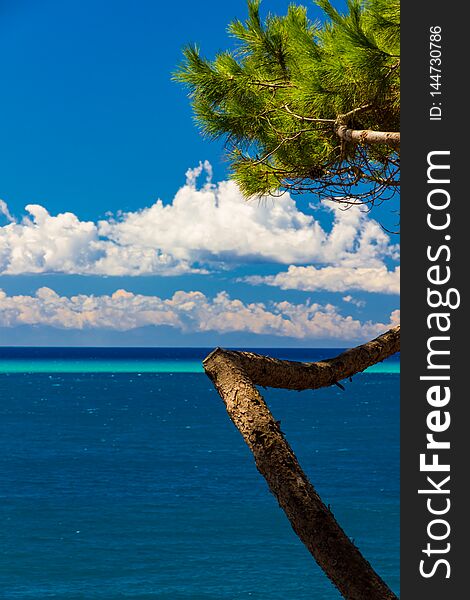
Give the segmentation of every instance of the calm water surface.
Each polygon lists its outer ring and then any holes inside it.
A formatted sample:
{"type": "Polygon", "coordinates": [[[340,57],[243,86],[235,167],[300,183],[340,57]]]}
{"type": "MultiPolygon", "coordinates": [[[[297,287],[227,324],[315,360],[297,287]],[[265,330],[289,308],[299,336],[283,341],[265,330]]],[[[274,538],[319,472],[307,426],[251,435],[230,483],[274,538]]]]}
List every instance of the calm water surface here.
{"type": "MultiPolygon", "coordinates": [[[[206,376],[187,372],[144,372],[142,362],[158,362],[158,357],[101,355],[101,360],[113,363],[115,372],[96,372],[85,355],[4,357],[0,359],[30,365],[27,373],[10,370],[0,375],[0,495],[0,553],[0,581],[3,599],[188,599],[198,600],[265,599],[334,600],[340,597],[300,543],[256,469],[253,460],[206,376]],[[36,372],[39,360],[82,364],[82,372],[36,372]],[[134,372],[120,372],[116,362],[132,363],[134,372]]],[[[271,390],[264,394],[308,475],[343,527],[388,583],[398,592],[399,550],[399,376],[395,371],[357,375],[344,391],[334,388],[302,393],[271,390]]],[[[185,366],[200,359],[181,352],[178,356],[160,357],[161,361],[185,366]]]]}

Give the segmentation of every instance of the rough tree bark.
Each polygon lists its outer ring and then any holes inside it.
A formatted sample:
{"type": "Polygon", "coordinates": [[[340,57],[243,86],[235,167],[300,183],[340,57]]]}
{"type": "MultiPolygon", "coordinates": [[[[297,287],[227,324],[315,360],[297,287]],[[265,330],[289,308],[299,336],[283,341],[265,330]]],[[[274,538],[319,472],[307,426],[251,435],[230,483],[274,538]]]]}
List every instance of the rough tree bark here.
{"type": "Polygon", "coordinates": [[[400,132],[385,132],[369,130],[358,130],[350,129],[345,125],[340,125],[336,130],[337,135],[344,141],[360,144],[382,144],[387,145],[393,148],[400,148],[400,132]]]}
{"type": "Polygon", "coordinates": [[[224,402],[229,416],[240,432],[254,456],[257,467],[285,512],[294,530],[328,577],[347,600],[395,600],[395,596],[340,527],[329,508],[325,505],[301,468],[296,457],[255,385],[292,389],[314,389],[338,383],[342,379],[349,377],[390,356],[399,350],[400,331],[397,326],[374,340],[345,352],[335,358],[314,363],[299,363],[275,359],[247,352],[230,351],[217,348],[204,361],[204,367],[224,402]]]}

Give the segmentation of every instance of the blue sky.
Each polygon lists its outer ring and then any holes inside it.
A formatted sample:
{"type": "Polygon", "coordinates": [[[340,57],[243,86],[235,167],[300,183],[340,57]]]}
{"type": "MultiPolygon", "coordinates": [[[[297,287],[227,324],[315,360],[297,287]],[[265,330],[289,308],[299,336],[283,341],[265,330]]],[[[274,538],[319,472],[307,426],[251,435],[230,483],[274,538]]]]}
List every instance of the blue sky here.
{"type": "MultiPolygon", "coordinates": [[[[371,337],[398,319],[398,250],[396,237],[386,234],[379,223],[393,228],[396,215],[387,207],[366,215],[318,207],[313,196],[286,198],[270,204],[246,203],[228,178],[221,144],[202,140],[194,126],[185,90],[170,79],[181,58],[181,48],[188,42],[198,42],[208,57],[232,44],[225,27],[234,17],[244,18],[247,8],[242,0],[168,3],[115,1],[19,0],[2,2],[0,9],[0,37],[2,93],[0,164],[0,308],[0,343],[30,345],[153,345],[342,346],[371,337]]],[[[264,0],[262,10],[283,13],[289,2],[264,0]]],[[[308,5],[312,19],[320,16],[314,5],[308,5]]]]}

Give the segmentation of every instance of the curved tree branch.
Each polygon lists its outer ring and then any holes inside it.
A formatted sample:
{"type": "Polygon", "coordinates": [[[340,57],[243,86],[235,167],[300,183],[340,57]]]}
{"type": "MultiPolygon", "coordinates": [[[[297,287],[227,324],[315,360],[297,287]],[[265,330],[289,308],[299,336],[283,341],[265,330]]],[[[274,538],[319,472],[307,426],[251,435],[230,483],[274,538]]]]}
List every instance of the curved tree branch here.
{"type": "Polygon", "coordinates": [[[251,353],[229,351],[218,348],[204,360],[204,367],[224,402],[229,416],[240,432],[253,454],[258,469],[265,479],[287,516],[294,530],[328,577],[347,600],[396,600],[396,596],[383,581],[338,524],[329,508],[325,505],[301,468],[296,457],[255,385],[262,385],[295,389],[312,389],[330,385],[356,373],[388,357],[399,349],[399,328],[395,328],[368,343],[345,352],[335,358],[315,363],[297,363],[289,361],[281,361],[251,353]]]}
{"type": "Polygon", "coordinates": [[[334,358],[312,363],[304,363],[277,359],[248,352],[233,351],[216,348],[204,361],[204,367],[212,362],[217,355],[221,354],[231,360],[239,362],[252,383],[259,386],[297,390],[316,389],[329,386],[363,371],[370,366],[382,361],[399,351],[400,343],[400,326],[397,326],[371,341],[346,351],[334,358]]]}

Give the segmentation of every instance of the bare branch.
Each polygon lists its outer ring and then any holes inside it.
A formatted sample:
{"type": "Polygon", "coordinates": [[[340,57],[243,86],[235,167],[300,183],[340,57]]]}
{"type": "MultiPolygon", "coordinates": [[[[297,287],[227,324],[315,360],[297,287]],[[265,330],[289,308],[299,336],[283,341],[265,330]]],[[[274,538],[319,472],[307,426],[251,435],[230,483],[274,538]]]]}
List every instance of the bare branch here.
{"type": "Polygon", "coordinates": [[[216,355],[221,353],[230,358],[239,362],[247,375],[254,384],[259,386],[297,390],[315,389],[330,386],[341,380],[363,371],[370,366],[384,360],[399,351],[400,341],[400,325],[370,341],[347,351],[334,358],[314,363],[304,363],[277,359],[250,352],[233,351],[218,348],[205,359],[204,366],[216,355]]]}
{"type": "Polygon", "coordinates": [[[363,112],[373,107],[373,105],[369,103],[369,104],[364,105],[351,110],[346,113],[339,115],[337,121],[343,123],[345,123],[348,118],[358,113],[363,112]]]}
{"type": "Polygon", "coordinates": [[[289,137],[284,138],[280,142],[275,148],[253,163],[253,165],[257,165],[263,163],[278,150],[286,143],[289,141],[292,141],[299,137],[303,132],[305,130],[300,130],[295,134],[289,137]]]}
{"type": "Polygon", "coordinates": [[[336,119],[325,119],[308,117],[296,114],[289,108],[288,104],[284,104],[281,108],[285,109],[287,112],[296,118],[305,121],[317,123],[329,123],[334,124],[336,121],[336,119]]]}
{"type": "Polygon", "coordinates": [[[350,129],[345,125],[339,125],[336,131],[339,138],[345,141],[363,145],[366,144],[383,144],[395,148],[400,148],[400,132],[385,132],[369,130],[356,130],[350,129]]]}
{"type": "Polygon", "coordinates": [[[298,363],[274,359],[246,352],[237,352],[217,349],[204,360],[204,367],[224,402],[229,415],[253,454],[258,470],[262,474],[289,520],[294,530],[328,577],[346,600],[397,600],[395,595],[374,570],[339,525],[329,507],[325,505],[301,468],[294,453],[255,384],[293,389],[312,389],[338,383],[340,379],[347,377],[389,356],[399,349],[399,329],[395,328],[368,343],[343,353],[335,358],[315,363],[298,363]]]}

